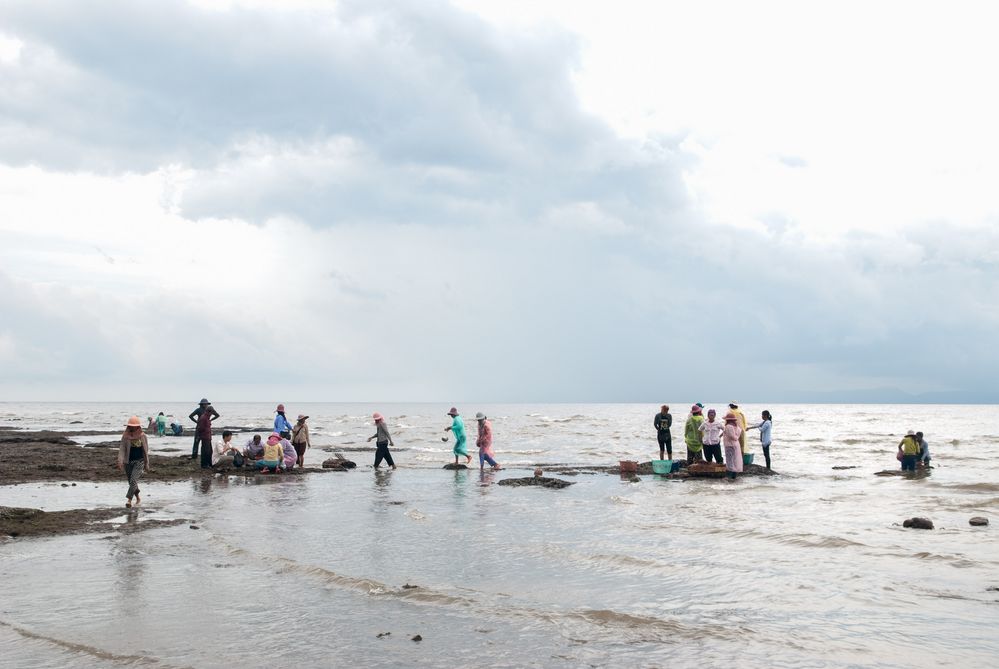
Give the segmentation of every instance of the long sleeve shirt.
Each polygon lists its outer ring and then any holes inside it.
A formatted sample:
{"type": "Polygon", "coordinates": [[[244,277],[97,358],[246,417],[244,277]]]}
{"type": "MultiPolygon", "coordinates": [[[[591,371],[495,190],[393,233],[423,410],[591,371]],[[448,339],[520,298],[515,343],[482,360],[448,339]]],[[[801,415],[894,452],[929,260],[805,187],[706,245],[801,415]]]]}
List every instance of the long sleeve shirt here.
{"type": "Polygon", "coordinates": [[[672,415],[668,413],[658,413],[654,419],[654,427],[659,432],[669,433],[672,423],[672,415]]]}
{"type": "Polygon", "coordinates": [[[768,419],[746,429],[758,429],[760,432],[760,438],[762,446],[770,446],[772,442],[771,436],[772,422],[768,419]]]}
{"type": "Polygon", "coordinates": [[[493,442],[491,423],[487,419],[479,422],[476,446],[486,454],[492,456],[492,440],[493,442]]]}
{"type": "Polygon", "coordinates": [[[280,434],[282,432],[291,432],[292,426],[285,416],[282,414],[277,414],[274,421],[274,431],[280,434]]]}

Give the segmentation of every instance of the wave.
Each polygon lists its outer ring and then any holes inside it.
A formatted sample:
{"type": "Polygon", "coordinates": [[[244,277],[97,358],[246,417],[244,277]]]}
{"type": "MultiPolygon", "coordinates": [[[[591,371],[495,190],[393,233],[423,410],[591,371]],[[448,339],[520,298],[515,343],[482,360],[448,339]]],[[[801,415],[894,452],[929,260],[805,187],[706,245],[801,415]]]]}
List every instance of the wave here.
{"type": "Polygon", "coordinates": [[[134,665],[150,665],[166,667],[177,666],[168,664],[156,658],[144,655],[118,654],[92,646],[53,637],[35,632],[11,623],[0,620],[0,625],[13,631],[25,638],[38,640],[47,642],[73,652],[84,654],[102,660],[134,665]]]}

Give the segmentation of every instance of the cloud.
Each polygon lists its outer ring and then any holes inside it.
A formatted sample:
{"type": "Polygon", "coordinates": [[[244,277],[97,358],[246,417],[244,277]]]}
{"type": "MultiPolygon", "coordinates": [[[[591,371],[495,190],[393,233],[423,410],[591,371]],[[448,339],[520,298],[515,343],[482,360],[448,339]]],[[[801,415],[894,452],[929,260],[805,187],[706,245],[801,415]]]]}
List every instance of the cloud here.
{"type": "MultiPolygon", "coordinates": [[[[502,29],[443,3],[339,3],[334,9],[233,6],[215,10],[187,4],[108,2],[0,5],[5,35],[0,48],[0,192],[0,311],[0,357],[7,371],[0,392],[13,398],[61,387],[68,395],[117,394],[341,399],[632,400],[726,397],[788,399],[805,390],[898,387],[914,390],[988,390],[999,364],[990,343],[999,324],[996,227],[911,220],[887,230],[812,234],[822,201],[808,188],[823,167],[795,154],[770,151],[766,161],[737,161],[738,141],[708,147],[683,134],[624,139],[580,106],[574,81],[580,62],[579,40],[558,28],[502,29]],[[753,187],[757,172],[773,177],[766,190],[753,187]],[[717,187],[744,180],[738,192],[717,187]]],[[[858,207],[846,194],[823,215],[841,222],[858,207]]]]}

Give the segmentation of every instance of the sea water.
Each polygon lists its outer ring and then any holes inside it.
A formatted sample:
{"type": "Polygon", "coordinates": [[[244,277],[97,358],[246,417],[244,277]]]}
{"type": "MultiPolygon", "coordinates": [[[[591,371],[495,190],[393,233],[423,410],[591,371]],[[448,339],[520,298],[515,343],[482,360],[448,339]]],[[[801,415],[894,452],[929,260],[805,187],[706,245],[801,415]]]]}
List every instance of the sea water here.
{"type": "MultiPolygon", "coordinates": [[[[503,478],[529,475],[535,464],[613,465],[619,460],[659,457],[652,425],[658,405],[460,405],[473,442],[476,410],[493,419],[496,457],[507,470],[444,471],[452,442],[442,442],[448,405],[288,404],[289,415],[308,414],[314,445],[308,461],[315,465],[336,448],[359,463],[355,471],[300,477],[212,477],[172,483],[143,482],[143,510],[120,521],[185,518],[183,525],[129,534],[95,534],[0,542],[0,657],[5,667],[486,666],[992,667],[999,650],[999,528],[999,486],[992,463],[999,444],[999,406],[746,405],[751,421],[766,407],[774,414],[774,477],[678,482],[645,475],[638,483],[605,473],[562,476],[575,484],[562,490],[497,486],[503,478]],[[899,467],[893,453],[907,429],[925,431],[935,467],[926,478],[876,477],[875,472],[899,467]],[[373,452],[348,450],[366,446],[374,409],[385,413],[396,444],[397,471],[372,471],[373,452]],[[903,530],[901,520],[917,515],[933,519],[937,530],[903,530]],[[973,515],[990,517],[990,527],[969,527],[973,515]]],[[[25,429],[118,429],[132,413],[144,418],[163,410],[185,420],[193,404],[0,404],[0,424],[25,429]]],[[[1,487],[0,504],[57,510],[121,505],[125,481],[62,488],[60,482],[1,487]]],[[[221,425],[269,427],[272,405],[218,403],[221,425]]],[[[191,436],[152,438],[153,451],[181,454],[191,448],[191,436]]],[[[676,405],[674,413],[674,454],[682,453],[682,424],[688,407],[676,405]]],[[[749,442],[759,463],[763,456],[752,431],[749,442]]]]}

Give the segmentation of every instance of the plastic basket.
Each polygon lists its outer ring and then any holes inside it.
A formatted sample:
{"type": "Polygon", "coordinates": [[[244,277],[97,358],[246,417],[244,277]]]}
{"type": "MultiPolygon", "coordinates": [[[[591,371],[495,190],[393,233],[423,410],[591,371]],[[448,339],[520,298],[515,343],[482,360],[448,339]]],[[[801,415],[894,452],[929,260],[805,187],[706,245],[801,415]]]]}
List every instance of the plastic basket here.
{"type": "Polygon", "coordinates": [[[749,465],[753,463],[754,455],[753,453],[747,453],[743,454],[743,464],[745,465],[749,465]]]}
{"type": "Polygon", "coordinates": [[[651,462],[653,473],[658,474],[670,474],[672,471],[673,460],[652,460],[651,462]]]}

